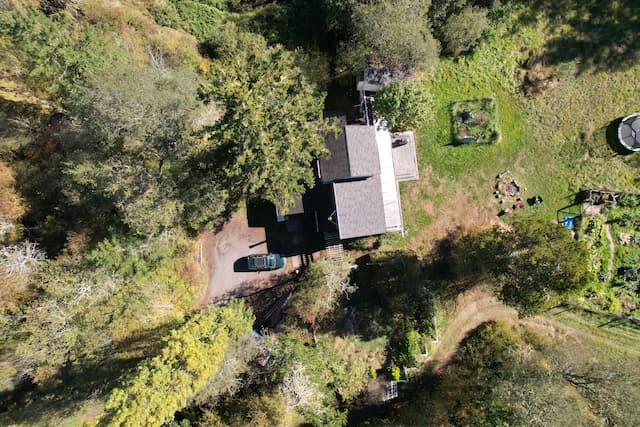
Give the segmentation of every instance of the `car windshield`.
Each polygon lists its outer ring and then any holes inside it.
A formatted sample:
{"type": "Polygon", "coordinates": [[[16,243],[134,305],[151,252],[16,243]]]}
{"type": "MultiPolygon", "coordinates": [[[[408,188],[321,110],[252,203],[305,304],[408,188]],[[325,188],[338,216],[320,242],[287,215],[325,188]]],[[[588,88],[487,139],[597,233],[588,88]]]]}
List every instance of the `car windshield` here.
{"type": "Polygon", "coordinates": [[[250,264],[251,268],[263,269],[266,268],[276,268],[276,256],[269,254],[267,255],[254,255],[250,257],[250,264]]]}

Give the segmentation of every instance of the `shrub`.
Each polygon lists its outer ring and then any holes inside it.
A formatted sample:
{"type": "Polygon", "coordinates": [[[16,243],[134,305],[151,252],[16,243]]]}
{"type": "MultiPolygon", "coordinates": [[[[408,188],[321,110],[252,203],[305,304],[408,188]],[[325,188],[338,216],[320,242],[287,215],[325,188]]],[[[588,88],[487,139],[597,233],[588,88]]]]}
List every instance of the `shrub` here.
{"type": "Polygon", "coordinates": [[[459,13],[450,16],[447,20],[443,29],[443,40],[446,50],[455,55],[472,50],[479,42],[488,25],[487,9],[475,7],[467,7],[459,13]]]}
{"type": "Polygon", "coordinates": [[[414,81],[395,81],[379,91],[375,99],[374,109],[381,116],[385,118],[390,129],[394,131],[399,131],[418,128],[432,118],[433,98],[425,86],[418,82],[414,81]]]}
{"type": "Polygon", "coordinates": [[[400,368],[396,365],[394,365],[389,368],[389,373],[392,380],[397,382],[398,381],[400,380],[401,374],[400,368]]]}
{"type": "Polygon", "coordinates": [[[428,23],[427,15],[429,2],[422,0],[384,0],[373,2],[358,2],[353,11],[351,29],[353,33],[353,43],[346,46],[343,52],[345,62],[357,67],[361,65],[363,55],[369,53],[377,54],[422,69],[432,69],[437,63],[440,46],[438,41],[432,36],[428,23]]]}

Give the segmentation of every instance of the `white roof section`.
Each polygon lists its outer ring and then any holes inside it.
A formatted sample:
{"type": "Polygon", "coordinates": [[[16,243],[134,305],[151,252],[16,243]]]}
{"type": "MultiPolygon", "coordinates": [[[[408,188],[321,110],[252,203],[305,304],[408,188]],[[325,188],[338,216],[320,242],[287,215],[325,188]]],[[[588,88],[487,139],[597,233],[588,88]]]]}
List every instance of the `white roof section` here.
{"type": "Polygon", "coordinates": [[[376,133],[376,143],[378,147],[379,160],[380,164],[380,180],[384,209],[385,223],[387,231],[403,231],[403,226],[402,209],[401,209],[398,185],[396,179],[392,153],[391,136],[388,130],[377,128],[376,133]]]}

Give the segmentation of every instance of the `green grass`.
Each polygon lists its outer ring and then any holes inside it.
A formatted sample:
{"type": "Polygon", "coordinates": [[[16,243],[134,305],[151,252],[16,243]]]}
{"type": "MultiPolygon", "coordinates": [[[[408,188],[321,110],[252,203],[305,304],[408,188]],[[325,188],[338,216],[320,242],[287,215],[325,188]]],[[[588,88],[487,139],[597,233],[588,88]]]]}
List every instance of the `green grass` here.
{"type": "Polygon", "coordinates": [[[600,349],[616,352],[632,352],[637,355],[640,355],[640,326],[629,322],[620,322],[599,314],[581,310],[562,307],[558,307],[549,311],[546,315],[557,319],[577,329],[587,333],[590,339],[599,345],[600,349]]]}
{"type": "Polygon", "coordinates": [[[640,63],[625,69],[602,72],[588,71],[577,73],[577,62],[565,62],[552,68],[559,81],[556,86],[533,98],[527,98],[519,92],[521,68],[534,49],[542,49],[553,36],[553,26],[548,26],[542,16],[535,24],[521,24],[516,10],[489,34],[488,38],[473,54],[455,59],[443,59],[435,73],[421,77],[435,99],[434,119],[421,128],[418,135],[417,150],[421,181],[403,184],[401,188],[405,225],[412,230],[406,238],[398,241],[393,247],[413,249],[423,253],[429,250],[433,242],[458,225],[468,228],[485,227],[494,222],[500,207],[491,196],[497,173],[509,170],[523,187],[524,198],[539,194],[545,202],[536,208],[525,208],[516,215],[535,215],[554,222],[558,210],[572,204],[578,189],[598,186],[624,190],[638,189],[638,171],[623,157],[617,156],[607,143],[608,125],[626,113],[638,110],[637,100],[628,94],[640,92],[640,63]],[[459,100],[494,97],[500,113],[496,119],[501,135],[499,144],[452,146],[451,105],[459,100]],[[425,215],[434,219],[429,222],[424,221],[425,215]]]}

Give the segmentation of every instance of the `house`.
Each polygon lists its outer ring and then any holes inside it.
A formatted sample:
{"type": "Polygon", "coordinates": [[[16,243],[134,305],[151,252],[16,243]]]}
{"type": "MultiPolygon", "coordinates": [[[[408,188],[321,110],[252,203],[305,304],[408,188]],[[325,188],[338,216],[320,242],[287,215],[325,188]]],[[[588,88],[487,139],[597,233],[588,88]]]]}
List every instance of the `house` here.
{"type": "Polygon", "coordinates": [[[328,220],[334,224],[341,240],[381,234],[394,231],[403,232],[404,226],[398,182],[418,179],[418,172],[415,151],[415,141],[412,133],[393,134],[378,125],[348,125],[343,123],[339,135],[327,137],[327,146],[332,154],[328,157],[318,159],[317,169],[319,182],[327,188],[333,202],[333,210],[328,220]]]}
{"type": "Polygon", "coordinates": [[[287,223],[287,230],[300,231],[304,224],[312,224],[316,232],[324,233],[326,242],[328,236],[335,236],[340,240],[383,234],[389,232],[404,232],[404,225],[399,188],[399,182],[418,179],[418,172],[415,141],[413,132],[392,133],[387,130],[383,120],[379,120],[367,113],[367,98],[375,91],[394,80],[414,77],[412,69],[390,62],[383,62],[366,68],[357,84],[361,96],[363,117],[355,124],[347,123],[346,115],[339,113],[325,113],[325,115],[338,117],[340,122],[338,134],[326,136],[326,144],[331,155],[316,160],[315,165],[317,180],[315,187],[311,189],[287,212],[277,207],[276,214],[279,221],[287,223]]]}

